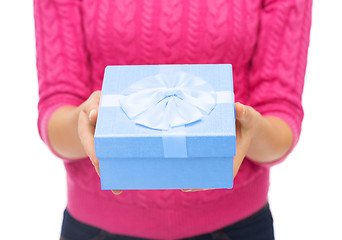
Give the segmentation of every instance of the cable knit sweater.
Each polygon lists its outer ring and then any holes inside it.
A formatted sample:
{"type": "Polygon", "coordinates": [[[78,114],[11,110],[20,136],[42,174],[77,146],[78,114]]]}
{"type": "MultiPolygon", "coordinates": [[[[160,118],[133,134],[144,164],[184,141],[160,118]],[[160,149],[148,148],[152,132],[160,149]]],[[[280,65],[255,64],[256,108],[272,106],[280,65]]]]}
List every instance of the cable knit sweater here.
{"type": "MultiPolygon", "coordinates": [[[[35,12],[37,55],[37,63],[40,94],[38,128],[43,141],[50,147],[47,136],[47,123],[52,113],[58,108],[65,105],[80,105],[95,90],[101,89],[104,70],[107,65],[222,63],[229,63],[233,65],[235,100],[252,106],[263,115],[271,115],[281,118],[291,127],[294,137],[293,147],[297,142],[299,137],[303,115],[301,101],[308,50],[312,0],[35,0],[35,12]]],[[[266,203],[269,183],[269,165],[255,163],[251,160],[245,159],[235,180],[233,189],[184,193],[179,190],[135,191],[124,191],[121,195],[115,196],[109,191],[101,191],[99,178],[95,172],[89,159],[72,160],[64,159],[67,175],[68,197],[68,211],[78,220],[113,233],[157,239],[171,239],[187,237],[212,231],[240,220],[254,213],[266,203]]]]}

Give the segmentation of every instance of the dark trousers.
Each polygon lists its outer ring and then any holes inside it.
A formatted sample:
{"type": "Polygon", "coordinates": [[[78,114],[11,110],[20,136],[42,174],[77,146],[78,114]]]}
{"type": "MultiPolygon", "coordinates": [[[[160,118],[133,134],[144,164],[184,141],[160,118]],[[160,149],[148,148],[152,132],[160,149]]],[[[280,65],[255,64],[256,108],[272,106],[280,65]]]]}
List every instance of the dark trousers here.
{"type": "MultiPolygon", "coordinates": [[[[273,223],[272,215],[268,204],[267,204],[256,213],[245,219],[221,229],[210,233],[187,238],[186,240],[208,240],[212,239],[219,240],[274,240],[273,223]]],[[[109,233],[100,229],[87,225],[76,220],[65,209],[62,227],[61,240],[144,240],[146,239],[113,234],[109,233]]]]}

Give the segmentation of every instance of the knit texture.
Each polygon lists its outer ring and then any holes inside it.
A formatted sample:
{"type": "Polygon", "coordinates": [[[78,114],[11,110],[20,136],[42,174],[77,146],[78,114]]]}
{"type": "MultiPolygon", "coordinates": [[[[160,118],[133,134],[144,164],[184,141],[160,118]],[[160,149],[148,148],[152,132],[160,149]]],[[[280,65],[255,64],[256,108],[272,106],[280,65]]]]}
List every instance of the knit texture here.
{"type": "MultiPolygon", "coordinates": [[[[39,111],[38,128],[43,141],[50,147],[47,136],[47,124],[52,113],[58,108],[65,105],[80,105],[93,91],[101,89],[104,70],[107,65],[172,64],[199,64],[230,63],[233,67],[235,100],[252,106],[263,115],[271,115],[283,119],[292,129],[295,147],[299,137],[303,115],[301,102],[309,41],[312,0],[97,0],[34,0],[34,9],[36,28],[37,62],[40,98],[38,107],[39,111]]],[[[64,159],[67,174],[68,194],[68,210],[76,219],[113,233],[157,239],[173,239],[187,237],[212,231],[240,220],[254,213],[266,203],[269,181],[269,168],[272,164],[257,164],[251,160],[245,159],[235,180],[233,190],[218,190],[184,193],[178,190],[152,191],[124,191],[120,196],[115,196],[109,191],[101,191],[99,178],[88,158],[75,161],[64,159]]],[[[284,160],[284,156],[273,164],[284,160]]]]}

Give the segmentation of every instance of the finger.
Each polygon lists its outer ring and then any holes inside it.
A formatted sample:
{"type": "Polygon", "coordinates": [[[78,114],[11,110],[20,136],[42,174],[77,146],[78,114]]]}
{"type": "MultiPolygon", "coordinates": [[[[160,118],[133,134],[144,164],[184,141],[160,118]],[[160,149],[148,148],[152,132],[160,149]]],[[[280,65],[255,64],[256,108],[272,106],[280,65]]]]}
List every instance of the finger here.
{"type": "Polygon", "coordinates": [[[212,189],[206,188],[208,189],[181,189],[182,192],[194,192],[201,191],[214,190],[212,189]]]}
{"type": "Polygon", "coordinates": [[[95,125],[97,121],[98,111],[98,107],[93,109],[90,111],[90,112],[88,117],[90,122],[91,122],[92,125],[95,125]]]}
{"type": "Polygon", "coordinates": [[[91,161],[94,166],[97,173],[99,174],[99,164],[98,157],[97,159],[95,154],[94,135],[94,127],[89,121],[88,117],[85,112],[81,112],[80,114],[79,121],[79,135],[83,146],[86,153],[89,157],[91,161]]]}
{"type": "Polygon", "coordinates": [[[182,192],[192,192],[194,190],[190,189],[181,189],[182,192]]]}
{"type": "Polygon", "coordinates": [[[244,120],[246,119],[247,111],[248,110],[246,105],[244,105],[238,102],[236,102],[235,105],[236,119],[239,120],[244,120]]]}
{"type": "Polygon", "coordinates": [[[118,195],[122,193],[122,190],[112,190],[112,193],[116,195],[118,195]]]}
{"type": "Polygon", "coordinates": [[[96,91],[91,94],[86,103],[86,106],[84,110],[90,122],[94,125],[96,124],[98,112],[98,109],[100,101],[101,91],[96,91]]]}

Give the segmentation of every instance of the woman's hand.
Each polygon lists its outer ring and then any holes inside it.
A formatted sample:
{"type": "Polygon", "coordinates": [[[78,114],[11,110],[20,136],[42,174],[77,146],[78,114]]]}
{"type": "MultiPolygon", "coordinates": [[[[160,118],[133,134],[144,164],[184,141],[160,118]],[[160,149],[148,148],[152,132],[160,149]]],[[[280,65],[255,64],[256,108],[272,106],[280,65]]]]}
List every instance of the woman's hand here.
{"type": "MultiPolygon", "coordinates": [[[[262,117],[259,112],[258,112],[251,107],[240,103],[235,103],[236,115],[236,155],[233,159],[233,177],[235,177],[245,157],[246,156],[256,129],[262,119],[262,117]]],[[[208,190],[210,189],[183,189],[182,192],[190,192],[208,190]]]]}
{"type": "Polygon", "coordinates": [[[233,165],[233,173],[234,179],[237,174],[240,167],[244,159],[247,154],[250,147],[252,141],[255,136],[260,124],[264,120],[260,113],[250,106],[244,105],[239,102],[235,103],[236,117],[236,156],[234,156],[233,165]]]}
{"type": "MultiPolygon", "coordinates": [[[[95,154],[94,135],[95,129],[98,113],[99,103],[100,101],[101,91],[94,91],[90,96],[80,107],[81,107],[78,120],[78,134],[81,142],[83,146],[85,152],[89,157],[98,175],[100,175],[99,166],[99,161],[95,154]]],[[[113,190],[112,192],[117,195],[121,193],[121,190],[113,190]]]]}

